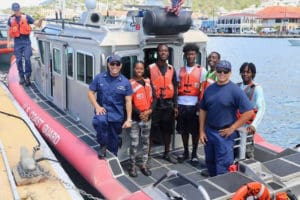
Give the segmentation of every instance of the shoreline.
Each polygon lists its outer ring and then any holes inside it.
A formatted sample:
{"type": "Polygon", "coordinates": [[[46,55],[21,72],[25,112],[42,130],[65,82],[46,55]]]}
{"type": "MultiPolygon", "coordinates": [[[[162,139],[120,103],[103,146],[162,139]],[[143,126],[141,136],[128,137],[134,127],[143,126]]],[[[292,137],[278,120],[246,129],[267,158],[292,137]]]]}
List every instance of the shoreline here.
{"type": "Polygon", "coordinates": [[[257,34],[243,34],[221,33],[207,33],[203,32],[209,37],[240,37],[257,38],[288,38],[292,39],[296,38],[300,38],[300,35],[289,35],[273,34],[267,34],[263,35],[257,34]]]}

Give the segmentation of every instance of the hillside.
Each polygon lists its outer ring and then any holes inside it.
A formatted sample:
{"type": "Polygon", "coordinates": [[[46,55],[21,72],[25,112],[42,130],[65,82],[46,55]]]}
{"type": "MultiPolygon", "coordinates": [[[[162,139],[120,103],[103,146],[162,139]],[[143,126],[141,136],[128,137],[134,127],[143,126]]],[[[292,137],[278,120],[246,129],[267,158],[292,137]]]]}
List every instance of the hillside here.
{"type": "Polygon", "coordinates": [[[252,5],[256,5],[256,6],[260,4],[261,0],[199,0],[192,0],[192,10],[198,12],[198,11],[202,13],[210,16],[214,15],[217,9],[218,8],[222,7],[229,11],[232,10],[240,10],[248,7],[252,5]]]}

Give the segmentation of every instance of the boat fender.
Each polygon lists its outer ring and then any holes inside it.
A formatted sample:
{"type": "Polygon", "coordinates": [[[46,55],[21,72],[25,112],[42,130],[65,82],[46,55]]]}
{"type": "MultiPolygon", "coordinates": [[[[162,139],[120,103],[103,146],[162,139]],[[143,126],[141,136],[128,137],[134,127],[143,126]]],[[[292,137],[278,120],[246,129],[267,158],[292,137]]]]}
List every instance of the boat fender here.
{"type": "Polygon", "coordinates": [[[144,32],[149,35],[174,35],[188,31],[192,23],[191,15],[191,11],[186,11],[188,10],[181,11],[180,16],[176,16],[175,14],[165,12],[163,8],[157,8],[155,9],[146,11],[144,14],[143,21],[142,20],[143,28],[144,32]]]}
{"type": "Polygon", "coordinates": [[[248,183],[239,188],[234,195],[231,200],[242,200],[246,199],[251,196],[258,200],[269,200],[271,199],[269,190],[268,189],[264,184],[257,182],[251,182],[249,183],[248,183]]]}

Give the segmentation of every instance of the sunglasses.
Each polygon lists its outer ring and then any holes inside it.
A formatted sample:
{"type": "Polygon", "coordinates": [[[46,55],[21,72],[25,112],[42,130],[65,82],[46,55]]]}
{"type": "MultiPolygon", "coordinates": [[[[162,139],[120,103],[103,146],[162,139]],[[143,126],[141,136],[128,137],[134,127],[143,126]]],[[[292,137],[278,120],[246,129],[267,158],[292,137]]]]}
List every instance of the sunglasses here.
{"type": "Polygon", "coordinates": [[[231,71],[228,69],[217,69],[216,72],[218,73],[222,73],[227,74],[231,71]]]}
{"type": "Polygon", "coordinates": [[[113,62],[109,64],[112,66],[117,66],[117,67],[121,66],[121,63],[119,62],[113,62]]]}

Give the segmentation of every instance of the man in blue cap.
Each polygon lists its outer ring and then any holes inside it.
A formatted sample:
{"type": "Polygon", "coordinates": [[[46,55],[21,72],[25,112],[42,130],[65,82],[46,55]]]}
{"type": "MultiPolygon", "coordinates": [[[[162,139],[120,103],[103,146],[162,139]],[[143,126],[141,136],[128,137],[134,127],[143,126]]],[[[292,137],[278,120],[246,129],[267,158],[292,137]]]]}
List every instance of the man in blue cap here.
{"type": "Polygon", "coordinates": [[[9,26],[8,33],[9,33],[7,39],[8,43],[8,48],[12,47],[11,46],[11,39],[14,38],[14,53],[16,57],[16,61],[18,69],[19,75],[19,83],[28,86],[30,85],[30,78],[32,70],[31,67],[31,63],[30,58],[32,54],[31,43],[30,38],[31,28],[30,24],[34,24],[36,26],[40,27],[43,19],[35,20],[30,16],[25,14],[21,13],[19,3],[13,3],[11,8],[14,13],[8,20],[8,28],[9,26]],[[23,55],[25,60],[25,72],[23,68],[23,63],[22,61],[23,55]]]}
{"type": "Polygon", "coordinates": [[[205,145],[205,158],[208,171],[210,176],[214,176],[228,172],[228,168],[234,162],[234,153],[233,148],[234,144],[234,140],[237,136],[237,132],[236,130],[249,120],[253,114],[253,108],[245,93],[234,83],[230,81],[231,71],[231,63],[225,60],[221,60],[216,66],[217,82],[208,87],[205,91],[203,98],[200,103],[200,114],[199,119],[200,127],[199,131],[201,143],[205,145]],[[241,116],[238,120],[236,114],[239,109],[241,116]]]}
{"type": "Polygon", "coordinates": [[[131,121],[132,109],[132,98],[131,96],[133,92],[129,80],[125,76],[120,73],[122,67],[121,58],[117,55],[113,55],[108,58],[108,70],[97,75],[89,86],[88,97],[91,103],[95,110],[95,115],[92,122],[95,129],[97,133],[97,140],[100,146],[98,153],[99,160],[106,157],[106,149],[107,149],[117,156],[118,146],[121,141],[119,136],[122,132],[122,128],[130,128],[132,120],[131,121]],[[126,111],[126,120],[124,123],[124,104],[126,111]],[[97,93],[97,98],[95,97],[95,93],[97,93]]]}

